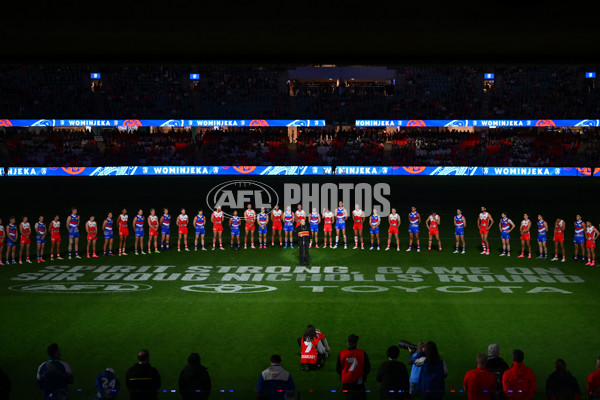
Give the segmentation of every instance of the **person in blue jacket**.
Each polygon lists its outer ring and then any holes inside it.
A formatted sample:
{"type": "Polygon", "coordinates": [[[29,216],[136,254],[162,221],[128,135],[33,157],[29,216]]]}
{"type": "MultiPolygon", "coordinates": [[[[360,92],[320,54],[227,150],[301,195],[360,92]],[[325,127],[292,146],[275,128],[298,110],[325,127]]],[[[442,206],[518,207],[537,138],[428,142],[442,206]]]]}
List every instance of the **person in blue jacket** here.
{"type": "Polygon", "coordinates": [[[445,382],[448,372],[445,362],[440,356],[436,344],[431,341],[426,343],[424,351],[417,354],[417,360],[421,366],[421,371],[419,383],[419,388],[424,399],[429,400],[440,400],[444,397],[445,391],[445,382]]]}
{"type": "Polygon", "coordinates": [[[418,343],[416,351],[409,348],[410,353],[408,359],[408,364],[412,366],[409,380],[410,386],[410,393],[413,397],[417,394],[419,390],[418,386],[419,382],[422,365],[416,365],[417,355],[422,352],[425,348],[426,342],[422,341],[418,343]]]}

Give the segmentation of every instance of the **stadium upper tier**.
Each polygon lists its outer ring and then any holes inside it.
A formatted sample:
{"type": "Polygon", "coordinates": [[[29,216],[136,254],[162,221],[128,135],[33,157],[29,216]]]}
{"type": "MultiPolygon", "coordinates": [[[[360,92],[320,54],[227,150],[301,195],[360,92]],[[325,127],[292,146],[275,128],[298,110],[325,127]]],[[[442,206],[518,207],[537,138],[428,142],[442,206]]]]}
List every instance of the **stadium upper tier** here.
{"type": "Polygon", "coordinates": [[[591,167],[600,165],[600,127],[571,128],[502,128],[477,130],[448,130],[444,128],[369,128],[342,130],[323,128],[299,128],[293,133],[287,128],[238,128],[227,130],[177,128],[161,129],[140,128],[133,130],[110,128],[93,133],[89,131],[48,127],[36,128],[11,127],[0,130],[0,163],[5,166],[34,167],[146,166],[170,166],[193,165],[215,166],[236,165],[271,166],[301,165],[316,166],[350,165],[365,166],[466,166],[591,167]]]}
{"type": "Polygon", "coordinates": [[[600,92],[594,79],[586,78],[586,71],[596,71],[596,66],[469,66],[425,67],[409,66],[379,67],[336,67],[178,66],[52,65],[38,66],[10,65],[0,67],[0,118],[11,118],[140,118],[175,119],[193,116],[198,118],[249,119],[253,118],[276,119],[319,118],[335,124],[353,124],[356,119],[498,119],[597,118],[600,114],[600,92]],[[91,73],[100,73],[100,79],[92,79],[91,73]],[[484,79],[488,73],[494,73],[494,79],[484,79]]]}

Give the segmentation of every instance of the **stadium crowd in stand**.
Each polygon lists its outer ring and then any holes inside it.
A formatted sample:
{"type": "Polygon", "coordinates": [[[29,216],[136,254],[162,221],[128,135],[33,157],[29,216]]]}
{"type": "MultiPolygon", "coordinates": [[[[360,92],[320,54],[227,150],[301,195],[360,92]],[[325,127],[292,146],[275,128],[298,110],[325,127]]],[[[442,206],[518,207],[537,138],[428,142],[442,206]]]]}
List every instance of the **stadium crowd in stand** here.
{"type": "Polygon", "coordinates": [[[0,131],[0,156],[8,166],[58,166],[63,167],[141,165],[319,165],[466,166],[590,167],[600,164],[600,135],[597,127],[581,130],[558,129],[538,131],[534,128],[503,128],[472,132],[464,130],[444,131],[434,128],[405,128],[392,132],[374,128],[341,130],[322,128],[299,128],[295,139],[283,128],[237,128],[231,131],[207,129],[194,132],[190,128],[151,133],[147,128],[131,131],[122,131],[115,129],[105,129],[96,137],[91,132],[71,131],[49,128],[33,131],[22,128],[10,128],[0,131]]]}

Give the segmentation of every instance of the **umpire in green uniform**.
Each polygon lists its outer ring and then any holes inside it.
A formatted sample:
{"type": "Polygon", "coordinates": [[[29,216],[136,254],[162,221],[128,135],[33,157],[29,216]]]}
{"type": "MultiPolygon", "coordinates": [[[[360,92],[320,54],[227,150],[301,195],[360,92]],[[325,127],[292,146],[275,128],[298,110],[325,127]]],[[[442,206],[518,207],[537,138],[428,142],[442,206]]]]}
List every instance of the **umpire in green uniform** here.
{"type": "Polygon", "coordinates": [[[300,220],[300,225],[296,228],[296,232],[298,237],[299,257],[299,265],[309,265],[309,251],[310,233],[310,229],[306,224],[305,219],[300,220]]]}

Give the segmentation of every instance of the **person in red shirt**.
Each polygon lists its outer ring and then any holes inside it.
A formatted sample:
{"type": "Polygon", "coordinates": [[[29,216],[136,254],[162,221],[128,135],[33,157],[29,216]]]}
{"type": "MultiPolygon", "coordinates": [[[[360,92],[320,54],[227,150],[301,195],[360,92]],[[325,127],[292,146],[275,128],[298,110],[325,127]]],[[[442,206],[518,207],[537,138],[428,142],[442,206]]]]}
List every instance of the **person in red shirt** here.
{"type": "Polygon", "coordinates": [[[523,364],[524,354],[522,351],[517,349],[513,351],[513,363],[511,367],[504,372],[502,382],[504,390],[508,400],[528,400],[532,399],[536,392],[537,388],[536,378],[534,372],[529,368],[523,364]]]}
{"type": "Polygon", "coordinates": [[[587,381],[587,392],[589,396],[589,400],[596,400],[600,399],[600,356],[596,360],[596,371],[589,374],[587,381]]]}
{"type": "Polygon", "coordinates": [[[477,354],[477,368],[467,371],[464,377],[463,384],[464,390],[467,392],[468,400],[490,400],[495,392],[497,387],[495,375],[488,371],[486,368],[488,357],[482,353],[477,354]]]}
{"type": "Polygon", "coordinates": [[[342,387],[347,399],[358,400],[362,400],[366,399],[366,393],[365,382],[367,377],[370,372],[370,362],[366,352],[361,349],[357,349],[359,336],[352,334],[348,338],[348,348],[340,352],[337,360],[336,371],[341,377],[342,387]]]}

